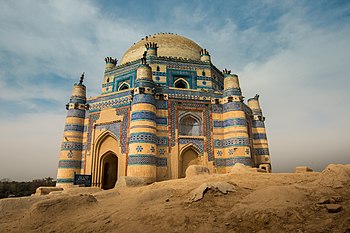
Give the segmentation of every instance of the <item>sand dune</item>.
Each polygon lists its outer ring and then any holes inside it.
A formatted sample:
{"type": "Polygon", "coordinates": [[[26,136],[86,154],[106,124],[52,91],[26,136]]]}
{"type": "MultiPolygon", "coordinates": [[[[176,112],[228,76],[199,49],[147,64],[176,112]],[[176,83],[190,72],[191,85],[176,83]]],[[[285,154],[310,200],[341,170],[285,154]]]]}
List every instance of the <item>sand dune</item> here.
{"type": "Polygon", "coordinates": [[[119,183],[114,189],[103,191],[97,188],[74,188],[51,193],[47,195],[18,198],[0,199],[0,232],[153,232],[157,233],[172,232],[291,232],[350,232],[350,165],[339,165],[331,164],[321,173],[315,172],[287,174],[247,172],[240,169],[229,174],[219,175],[201,174],[182,179],[159,182],[144,186],[133,186],[124,181],[119,183]]]}

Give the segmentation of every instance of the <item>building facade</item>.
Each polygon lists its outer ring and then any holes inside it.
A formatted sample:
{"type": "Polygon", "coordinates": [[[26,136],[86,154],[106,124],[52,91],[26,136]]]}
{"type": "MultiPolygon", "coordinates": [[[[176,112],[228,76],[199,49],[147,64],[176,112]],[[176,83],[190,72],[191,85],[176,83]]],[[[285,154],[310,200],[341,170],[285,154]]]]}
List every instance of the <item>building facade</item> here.
{"type": "Polygon", "coordinates": [[[263,115],[260,107],[258,95],[244,102],[237,75],[233,74],[228,70],[220,71],[211,61],[209,52],[187,38],[172,33],[160,33],[144,37],[128,49],[118,65],[116,59],[107,56],[101,95],[87,99],[83,78],[75,85],[69,102],[66,106],[67,114],[58,168],[57,186],[68,186],[73,184],[74,173],[92,175],[92,185],[107,189],[113,187],[119,176],[130,176],[143,178],[149,182],[159,181],[184,177],[187,166],[196,164],[208,167],[212,173],[227,173],[236,162],[271,172],[271,165],[263,115]]]}

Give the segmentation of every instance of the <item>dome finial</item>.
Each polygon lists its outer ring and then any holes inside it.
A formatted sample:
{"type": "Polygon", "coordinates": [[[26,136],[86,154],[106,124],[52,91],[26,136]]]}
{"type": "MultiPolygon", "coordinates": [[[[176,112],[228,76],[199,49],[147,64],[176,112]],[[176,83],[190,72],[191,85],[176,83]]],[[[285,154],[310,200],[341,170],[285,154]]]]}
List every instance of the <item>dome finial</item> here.
{"type": "Polygon", "coordinates": [[[226,67],[223,71],[224,76],[225,75],[227,75],[231,74],[231,70],[227,70],[226,67]]]}
{"type": "Polygon", "coordinates": [[[79,84],[82,85],[84,78],[84,76],[85,72],[83,72],[80,78],[79,84]]]}
{"type": "Polygon", "coordinates": [[[146,65],[147,64],[146,55],[147,57],[147,52],[146,50],[143,54],[143,57],[141,59],[141,64],[146,65]]]}

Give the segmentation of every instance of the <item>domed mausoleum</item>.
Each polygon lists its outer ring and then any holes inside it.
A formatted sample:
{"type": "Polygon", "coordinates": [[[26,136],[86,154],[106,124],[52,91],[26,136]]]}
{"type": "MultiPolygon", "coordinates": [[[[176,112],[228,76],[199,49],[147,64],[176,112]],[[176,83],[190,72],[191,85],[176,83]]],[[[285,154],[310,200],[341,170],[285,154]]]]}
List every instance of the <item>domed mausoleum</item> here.
{"type": "Polygon", "coordinates": [[[106,67],[103,79],[101,95],[87,99],[82,75],[80,82],[74,85],[70,100],[67,106],[67,115],[60,155],[56,185],[66,187],[84,181],[105,189],[113,188],[119,176],[139,177],[151,182],[185,177],[185,172],[188,166],[197,164],[208,167],[211,173],[227,173],[236,162],[271,172],[271,166],[263,115],[257,95],[244,102],[237,75],[226,69],[222,71],[212,64],[209,52],[191,40],[179,35],[168,33],[161,33],[147,36],[129,48],[122,57],[120,65],[117,65],[117,59],[110,57],[105,58],[106,67]]]}

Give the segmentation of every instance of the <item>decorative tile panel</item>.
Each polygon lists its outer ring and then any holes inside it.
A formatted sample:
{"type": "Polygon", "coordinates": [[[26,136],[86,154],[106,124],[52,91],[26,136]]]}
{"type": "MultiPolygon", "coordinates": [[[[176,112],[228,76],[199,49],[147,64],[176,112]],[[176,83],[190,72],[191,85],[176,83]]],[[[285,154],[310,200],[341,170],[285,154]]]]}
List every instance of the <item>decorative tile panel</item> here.
{"type": "Polygon", "coordinates": [[[253,135],[253,139],[258,140],[262,139],[265,140],[267,139],[267,137],[265,133],[256,133],[254,134],[253,135]]]}
{"type": "Polygon", "coordinates": [[[57,183],[73,183],[73,178],[58,178],[57,181],[57,183]]]}
{"type": "Polygon", "coordinates": [[[243,109],[243,103],[241,102],[228,102],[224,104],[223,105],[223,112],[236,111],[242,111],[243,109]]]}
{"type": "Polygon", "coordinates": [[[131,133],[130,135],[130,139],[129,143],[131,144],[132,143],[152,143],[156,144],[158,140],[158,137],[154,134],[150,133],[146,133],[145,132],[141,133],[131,133]]]}
{"type": "Polygon", "coordinates": [[[166,117],[157,117],[156,120],[157,125],[167,125],[168,123],[168,118],[166,117]]]}
{"type": "Polygon", "coordinates": [[[103,124],[96,125],[95,129],[98,130],[102,130],[107,131],[107,130],[114,134],[118,140],[119,142],[120,136],[120,128],[121,122],[115,122],[111,123],[103,124]]]}
{"type": "Polygon", "coordinates": [[[133,100],[134,105],[136,103],[146,103],[154,105],[156,105],[156,101],[154,96],[149,94],[136,94],[138,95],[134,95],[133,100]]]}
{"type": "Polygon", "coordinates": [[[251,162],[251,158],[249,157],[233,157],[231,158],[215,158],[214,163],[216,167],[228,167],[232,166],[237,163],[241,163],[247,166],[252,166],[251,162]]]}
{"type": "Polygon", "coordinates": [[[82,150],[82,143],[78,142],[63,142],[61,146],[61,150],[82,150]]]}
{"type": "Polygon", "coordinates": [[[269,155],[269,149],[267,148],[255,148],[254,150],[254,154],[257,155],[269,155]]]}
{"type": "Polygon", "coordinates": [[[213,126],[216,128],[235,126],[247,126],[247,120],[243,118],[232,118],[222,121],[213,121],[213,126]]]}
{"type": "Polygon", "coordinates": [[[156,166],[159,167],[167,167],[167,158],[162,158],[156,157],[156,166]]]}
{"type": "Polygon", "coordinates": [[[260,121],[254,120],[252,122],[252,127],[255,128],[265,128],[265,126],[264,121],[260,121]]]}
{"type": "Polygon", "coordinates": [[[155,159],[154,155],[142,154],[138,154],[136,155],[129,155],[128,160],[128,165],[156,165],[156,157],[155,159]]]}
{"type": "Polygon", "coordinates": [[[179,138],[178,143],[181,144],[192,144],[194,145],[199,149],[200,153],[203,153],[204,149],[204,139],[198,138],[179,138]]]}
{"type": "Polygon", "coordinates": [[[156,114],[153,112],[149,111],[145,111],[135,112],[136,111],[132,112],[131,121],[140,120],[148,120],[155,121],[156,117],[156,114]]]}
{"type": "Polygon", "coordinates": [[[123,119],[121,124],[122,130],[121,129],[122,134],[118,137],[120,137],[122,147],[121,151],[122,153],[126,153],[127,146],[127,136],[129,131],[128,126],[129,128],[129,112],[130,108],[128,107],[124,107],[126,108],[120,108],[116,109],[116,115],[121,116],[123,116],[123,119]]]}
{"type": "Polygon", "coordinates": [[[76,124],[66,124],[64,130],[65,131],[70,131],[83,132],[84,130],[84,125],[76,124]]]}
{"type": "Polygon", "coordinates": [[[79,160],[60,160],[59,163],[58,167],[61,168],[71,168],[80,169],[81,167],[81,161],[79,160]]]}
{"type": "Polygon", "coordinates": [[[69,109],[67,112],[67,117],[74,117],[81,118],[85,118],[85,110],[75,109],[69,109]]]}
{"type": "Polygon", "coordinates": [[[156,108],[158,109],[162,109],[167,110],[168,108],[168,101],[162,100],[156,100],[156,108]]]}
{"type": "Polygon", "coordinates": [[[228,138],[230,139],[225,139],[219,140],[221,139],[214,140],[214,147],[217,148],[224,148],[234,146],[249,146],[249,138],[228,138]]]}

